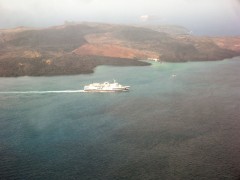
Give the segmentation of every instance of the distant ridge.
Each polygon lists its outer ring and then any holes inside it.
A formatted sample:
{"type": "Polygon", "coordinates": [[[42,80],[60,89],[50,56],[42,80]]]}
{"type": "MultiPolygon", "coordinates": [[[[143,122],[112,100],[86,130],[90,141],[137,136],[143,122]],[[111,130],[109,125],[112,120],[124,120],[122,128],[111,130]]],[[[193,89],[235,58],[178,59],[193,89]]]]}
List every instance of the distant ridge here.
{"type": "Polygon", "coordinates": [[[0,76],[18,76],[29,75],[34,76],[91,73],[95,67],[102,64],[121,65],[127,66],[130,65],[147,65],[147,63],[136,61],[140,59],[156,58],[162,61],[174,62],[197,61],[222,60],[222,59],[235,57],[240,55],[240,37],[215,37],[193,36],[186,28],[178,26],[138,26],[98,23],[87,23],[89,22],[79,23],[67,22],[63,25],[45,28],[37,28],[19,27],[11,29],[0,29],[0,76]]]}

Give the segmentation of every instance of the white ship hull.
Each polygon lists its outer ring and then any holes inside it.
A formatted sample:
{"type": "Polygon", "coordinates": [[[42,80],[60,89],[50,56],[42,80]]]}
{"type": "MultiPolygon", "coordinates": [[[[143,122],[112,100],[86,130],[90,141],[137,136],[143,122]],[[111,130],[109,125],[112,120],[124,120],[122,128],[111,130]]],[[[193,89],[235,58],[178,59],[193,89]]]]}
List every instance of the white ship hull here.
{"type": "Polygon", "coordinates": [[[124,92],[129,91],[130,86],[123,86],[118,83],[114,81],[114,83],[105,82],[103,83],[96,83],[90,84],[86,86],[84,86],[84,91],[87,92],[124,92]]]}
{"type": "Polygon", "coordinates": [[[88,89],[84,89],[84,92],[126,92],[130,90],[128,89],[114,90],[96,90],[88,89]]]}

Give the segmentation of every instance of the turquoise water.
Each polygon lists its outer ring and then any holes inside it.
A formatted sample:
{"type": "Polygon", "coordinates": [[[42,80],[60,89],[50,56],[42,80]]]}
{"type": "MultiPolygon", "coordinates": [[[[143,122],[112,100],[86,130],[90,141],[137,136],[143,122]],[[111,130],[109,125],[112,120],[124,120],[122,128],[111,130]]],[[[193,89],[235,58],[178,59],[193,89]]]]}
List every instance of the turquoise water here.
{"type": "Polygon", "coordinates": [[[240,57],[235,59],[213,62],[165,63],[154,63],[150,66],[142,67],[123,67],[101,66],[96,69],[94,74],[88,75],[45,77],[0,78],[0,179],[154,179],[239,179],[240,173],[240,57]],[[37,93],[12,94],[7,92],[19,91],[23,92],[34,91],[42,92],[51,91],[81,90],[84,85],[94,82],[112,81],[114,78],[122,84],[131,86],[131,90],[126,93],[83,93],[79,92],[37,93]]]}

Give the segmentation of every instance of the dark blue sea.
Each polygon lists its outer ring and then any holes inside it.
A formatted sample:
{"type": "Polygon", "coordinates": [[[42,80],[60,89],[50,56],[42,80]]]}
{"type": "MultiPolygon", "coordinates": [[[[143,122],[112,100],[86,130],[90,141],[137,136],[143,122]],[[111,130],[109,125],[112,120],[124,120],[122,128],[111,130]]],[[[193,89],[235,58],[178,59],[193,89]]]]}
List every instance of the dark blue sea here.
{"type": "Polygon", "coordinates": [[[231,179],[236,180],[240,178],[240,57],[221,61],[207,62],[168,63],[154,63],[150,66],[140,67],[125,67],[99,66],[93,74],[85,75],[46,77],[34,77],[0,78],[0,179],[19,179],[23,180],[34,179],[58,179],[102,180],[129,179],[139,180],[176,179],[182,180],[195,179],[231,179]],[[120,93],[82,93],[73,91],[83,89],[84,85],[94,82],[112,81],[114,79],[124,85],[131,86],[130,92],[120,93]]]}

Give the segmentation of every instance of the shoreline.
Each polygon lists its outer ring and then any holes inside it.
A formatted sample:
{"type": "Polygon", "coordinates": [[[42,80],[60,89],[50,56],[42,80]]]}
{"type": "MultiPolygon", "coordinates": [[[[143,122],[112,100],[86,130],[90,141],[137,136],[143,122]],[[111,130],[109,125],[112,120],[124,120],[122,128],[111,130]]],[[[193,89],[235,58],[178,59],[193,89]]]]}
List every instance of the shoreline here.
{"type": "MultiPolygon", "coordinates": [[[[84,75],[88,75],[93,74],[95,73],[95,69],[99,67],[100,66],[104,66],[123,67],[128,67],[135,66],[133,67],[144,66],[150,66],[156,63],[157,64],[163,64],[168,63],[172,64],[179,63],[188,63],[207,62],[213,62],[224,61],[233,60],[239,58],[240,56],[234,56],[236,57],[222,59],[218,60],[196,61],[163,61],[159,62],[148,60],[132,60],[120,58],[120,60],[115,58],[113,61],[108,59],[104,59],[107,61],[105,63],[96,61],[99,64],[95,64],[95,66],[87,71],[78,72],[74,71],[73,71],[70,73],[62,72],[64,73],[59,72],[55,74],[53,72],[49,72],[45,74],[41,74],[35,75],[34,74],[30,75],[28,74],[15,76],[11,75],[7,76],[0,76],[0,78],[10,78],[29,77],[44,77],[65,76],[84,75]]],[[[103,59],[106,57],[100,57],[103,59]]],[[[80,71],[82,70],[80,69],[79,69],[80,71]]]]}

